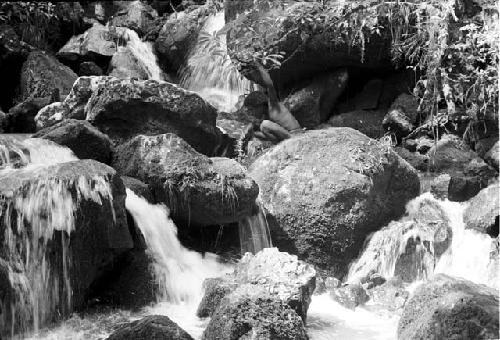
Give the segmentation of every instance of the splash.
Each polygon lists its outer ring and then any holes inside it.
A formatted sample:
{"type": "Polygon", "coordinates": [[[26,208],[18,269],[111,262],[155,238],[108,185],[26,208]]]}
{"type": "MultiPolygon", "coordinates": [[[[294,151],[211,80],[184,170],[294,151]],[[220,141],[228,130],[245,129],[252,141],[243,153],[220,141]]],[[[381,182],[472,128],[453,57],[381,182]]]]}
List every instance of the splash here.
{"type": "Polygon", "coordinates": [[[191,53],[186,65],[181,72],[181,79],[180,83],[184,88],[196,92],[203,98],[219,110],[226,112],[232,112],[236,110],[240,96],[249,92],[256,88],[250,81],[243,77],[232,63],[227,51],[226,38],[226,34],[223,29],[225,21],[223,12],[219,12],[208,18],[204,26],[197,42],[191,53]]]}
{"type": "Polygon", "coordinates": [[[271,248],[272,246],[271,238],[267,219],[264,211],[261,205],[259,205],[258,213],[252,216],[245,217],[238,223],[241,253],[243,255],[247,252],[255,254],[265,248],[271,248]]]}

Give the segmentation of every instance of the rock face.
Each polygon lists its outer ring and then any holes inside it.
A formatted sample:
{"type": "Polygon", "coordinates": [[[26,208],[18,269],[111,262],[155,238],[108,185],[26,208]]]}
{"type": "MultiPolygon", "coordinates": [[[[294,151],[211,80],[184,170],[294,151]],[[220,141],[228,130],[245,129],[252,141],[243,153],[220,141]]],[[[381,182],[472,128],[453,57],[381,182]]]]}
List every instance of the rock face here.
{"type": "Polygon", "coordinates": [[[153,22],[158,16],[158,13],[151,6],[140,1],[135,1],[131,2],[126,2],[124,7],[115,14],[110,23],[114,26],[126,27],[131,29],[137,32],[141,35],[146,34],[153,22]]]}
{"type": "Polygon", "coordinates": [[[20,83],[20,89],[21,101],[31,97],[36,98],[53,97],[54,91],[58,91],[58,97],[52,101],[58,101],[68,95],[77,77],[77,75],[68,67],[59,62],[58,60],[44,52],[36,51],[29,54],[27,59],[22,68],[20,83]]]}
{"type": "Polygon", "coordinates": [[[71,118],[90,121],[100,130],[105,133],[115,142],[122,142],[140,134],[152,135],[162,133],[174,133],[184,139],[199,152],[210,155],[215,151],[219,140],[219,131],[216,126],[216,113],[215,109],[194,93],[182,89],[177,86],[167,82],[151,80],[139,81],[131,79],[119,79],[112,77],[80,77],[75,83],[71,92],[63,102],[51,108],[40,111],[36,118],[37,126],[43,127],[58,120],[71,118]]]}
{"type": "Polygon", "coordinates": [[[36,133],[33,137],[47,139],[71,149],[79,159],[93,159],[106,164],[110,163],[112,149],[111,144],[111,140],[104,134],[91,125],[90,122],[71,119],[68,119],[40,131],[36,133]]]}
{"type": "Polygon", "coordinates": [[[259,185],[262,201],[267,210],[273,242],[281,250],[296,254],[321,268],[330,270],[340,277],[344,275],[348,265],[358,254],[367,235],[403,213],[406,202],[419,194],[419,180],[416,171],[389,148],[350,128],[331,128],[326,130],[311,131],[285,141],[281,143],[255,161],[249,169],[251,175],[259,185]]]}
{"type": "Polygon", "coordinates": [[[236,267],[233,273],[220,278],[207,280],[205,284],[205,294],[198,309],[198,316],[211,316],[211,320],[204,333],[202,339],[210,340],[221,339],[245,339],[250,336],[259,339],[307,339],[304,324],[308,308],[315,285],[315,277],[316,273],[312,266],[308,265],[301,261],[295,256],[280,252],[275,248],[267,248],[254,255],[247,253],[236,267]]]}
{"type": "Polygon", "coordinates": [[[452,135],[444,135],[428,152],[430,159],[430,167],[432,171],[439,173],[446,173],[450,175],[450,180],[448,188],[448,196],[451,201],[464,201],[469,199],[476,195],[482,188],[486,187],[491,179],[497,176],[497,172],[489,166],[473,151],[466,145],[464,141],[457,137],[452,135]]]}
{"type": "MultiPolygon", "coordinates": [[[[6,224],[7,218],[0,219],[0,258],[5,259],[11,267],[16,268],[17,275],[25,275],[27,280],[35,280],[45,274],[46,281],[31,288],[36,299],[43,299],[32,302],[50,301],[53,303],[40,305],[44,309],[38,312],[41,324],[69,311],[67,296],[71,296],[71,307],[80,309],[92,283],[103,274],[105,267],[112,264],[119,255],[133,246],[126,219],[125,206],[125,189],[122,182],[113,169],[105,165],[92,160],[83,160],[64,163],[36,169],[23,169],[4,172],[0,180],[0,210],[3,216],[10,216],[11,224],[6,224]],[[14,234],[11,229],[14,224],[22,227],[14,234]],[[51,265],[41,266],[39,261],[45,261],[51,265]],[[18,249],[15,244],[24,245],[18,249]],[[56,285],[60,290],[53,290],[56,285]],[[40,235],[40,239],[32,235],[40,235]]],[[[21,310],[17,310],[16,318],[26,317],[21,310]]],[[[9,301],[1,301],[9,306],[9,301]]]]}
{"type": "Polygon", "coordinates": [[[174,322],[166,316],[160,315],[152,315],[119,327],[117,331],[110,335],[106,340],[159,340],[161,339],[194,340],[187,332],[182,329],[174,322]]]}
{"type": "Polygon", "coordinates": [[[113,161],[113,167],[123,175],[137,178],[149,184],[157,200],[164,202],[169,206],[174,217],[181,219],[186,222],[201,225],[210,225],[236,222],[243,217],[252,215],[255,200],[258,194],[258,188],[255,182],[247,176],[244,168],[235,161],[225,158],[209,158],[197,152],[182,139],[173,134],[163,134],[154,136],[139,135],[116,149],[113,161]]]}
{"type": "Polygon", "coordinates": [[[398,339],[494,339],[498,337],[499,331],[499,303],[498,292],[491,288],[464,280],[457,279],[444,275],[437,275],[433,280],[418,287],[413,297],[407,302],[398,326],[398,339]]]}
{"type": "Polygon", "coordinates": [[[218,309],[223,298],[244,286],[248,291],[259,290],[261,294],[284,302],[294,310],[305,322],[308,309],[315,286],[316,273],[312,266],[298,260],[296,256],[281,252],[276,248],[266,248],[254,255],[247,253],[239,262],[233,273],[220,278],[208,279],[204,284],[205,294],[198,308],[198,316],[203,317],[210,316],[218,309]]]}
{"type": "Polygon", "coordinates": [[[470,200],[469,205],[464,214],[464,221],[466,228],[474,229],[480,232],[485,233],[493,237],[497,237],[499,234],[499,212],[500,208],[499,197],[499,188],[498,183],[495,183],[480,191],[477,196],[470,200]]]}
{"type": "Polygon", "coordinates": [[[348,77],[348,72],[344,68],[326,75],[313,79],[309,85],[295,92],[286,98],[283,103],[289,109],[292,114],[298,121],[302,127],[311,128],[315,127],[329,118],[338,99],[343,92],[347,85],[348,77]]]}
{"type": "MultiPolygon", "coordinates": [[[[382,69],[390,67],[390,38],[384,31],[380,36],[372,35],[366,42],[363,60],[361,49],[342,42],[340,36],[352,27],[342,28],[330,24],[338,18],[330,17],[326,20],[314,20],[322,16],[321,4],[309,2],[294,2],[290,4],[279,1],[270,4],[272,9],[251,12],[238,19],[238,25],[233,25],[228,34],[228,45],[231,57],[251,79],[261,83],[261,80],[252,68],[251,56],[256,53],[273,53],[284,52],[284,60],[278,68],[269,72],[277,88],[283,88],[322,73],[340,67],[358,66],[366,69],[375,68],[382,69]],[[305,16],[314,21],[314,25],[309,25],[308,20],[302,20],[305,16]],[[253,31],[251,35],[247,34],[249,30],[253,31]],[[256,39],[247,39],[248,35],[256,39]]],[[[376,11],[375,7],[365,6],[364,11],[376,11]]]]}
{"type": "Polygon", "coordinates": [[[154,45],[163,70],[171,72],[177,72],[186,61],[191,48],[195,44],[202,27],[208,16],[216,12],[214,5],[208,3],[193,9],[171,15],[162,28],[154,45]]]}

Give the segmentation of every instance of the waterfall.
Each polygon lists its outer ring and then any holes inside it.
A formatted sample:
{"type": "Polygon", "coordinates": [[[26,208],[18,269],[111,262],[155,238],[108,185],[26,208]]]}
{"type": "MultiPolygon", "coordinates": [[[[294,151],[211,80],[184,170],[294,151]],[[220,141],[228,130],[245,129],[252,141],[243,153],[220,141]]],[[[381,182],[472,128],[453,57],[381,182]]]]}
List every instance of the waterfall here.
{"type": "Polygon", "coordinates": [[[247,251],[255,254],[263,249],[272,247],[272,243],[266,215],[261,205],[259,204],[259,209],[257,214],[243,218],[238,224],[241,252],[243,256],[247,251]]]}
{"type": "Polygon", "coordinates": [[[139,62],[148,75],[148,79],[157,80],[162,80],[162,71],[158,65],[156,57],[153,51],[152,43],[142,41],[136,32],[130,29],[120,27],[121,34],[120,38],[126,41],[126,46],[136,58],[139,62]]]}
{"type": "Polygon", "coordinates": [[[226,38],[226,34],[223,29],[225,22],[223,11],[210,16],[205,23],[195,46],[191,52],[187,63],[181,72],[181,86],[189,90],[196,92],[203,98],[219,110],[227,112],[231,112],[235,111],[240,96],[249,92],[256,88],[250,81],[243,77],[232,63],[227,51],[226,38]]]}
{"type": "Polygon", "coordinates": [[[152,205],[129,189],[127,189],[126,207],[144,236],[147,246],[147,250],[154,261],[153,268],[155,277],[159,286],[159,301],[166,301],[176,304],[184,303],[195,305],[201,299],[202,283],[206,278],[220,275],[226,267],[218,262],[215,255],[208,254],[204,257],[200,254],[183,247],[177,237],[177,229],[174,223],[170,218],[168,208],[163,205],[152,205]]]}
{"type": "MultiPolygon", "coordinates": [[[[76,208],[79,200],[91,200],[102,205],[102,198],[112,200],[110,187],[104,178],[97,177],[90,179],[82,177],[75,181],[52,177],[46,173],[37,174],[37,169],[58,163],[78,160],[71,151],[52,142],[40,139],[21,139],[4,136],[1,140],[12,142],[10,155],[19,156],[25,163],[23,168],[15,169],[12,165],[13,157],[6,158],[6,166],[1,172],[14,178],[23,178],[23,174],[28,171],[33,179],[25,183],[22,190],[13,191],[0,207],[0,223],[6,227],[1,236],[3,243],[0,248],[0,253],[4,254],[0,262],[0,269],[5,270],[12,288],[10,306],[1,306],[2,316],[0,326],[11,324],[11,335],[31,329],[36,331],[59,315],[64,315],[71,310],[71,302],[72,292],[70,279],[71,263],[71,255],[69,245],[69,237],[75,228],[74,221],[76,208]],[[56,256],[57,252],[51,252],[56,248],[61,248],[60,257],[56,256]]],[[[7,147],[2,142],[4,154],[7,147]]]]}

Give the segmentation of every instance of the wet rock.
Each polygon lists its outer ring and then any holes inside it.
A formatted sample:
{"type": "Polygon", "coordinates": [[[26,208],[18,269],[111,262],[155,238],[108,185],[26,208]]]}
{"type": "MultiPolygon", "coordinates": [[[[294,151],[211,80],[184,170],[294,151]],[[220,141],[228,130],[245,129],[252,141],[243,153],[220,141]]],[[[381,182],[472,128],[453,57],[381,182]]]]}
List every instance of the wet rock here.
{"type": "Polygon", "coordinates": [[[111,25],[116,26],[122,27],[126,27],[135,31],[142,35],[146,34],[150,28],[154,21],[158,16],[158,14],[149,4],[138,1],[131,2],[125,2],[125,5],[115,14],[111,20],[111,25]]]}
{"type": "Polygon", "coordinates": [[[112,334],[106,340],[154,340],[165,339],[188,340],[194,340],[191,336],[168,317],[161,315],[151,315],[121,326],[112,334]]]}
{"type": "Polygon", "coordinates": [[[139,60],[137,59],[129,48],[120,48],[113,56],[110,62],[109,70],[110,69],[109,75],[114,77],[123,79],[130,78],[136,78],[142,80],[146,80],[149,78],[146,69],[141,65],[139,60]]]}
{"type": "Polygon", "coordinates": [[[227,138],[226,143],[220,143],[224,146],[218,150],[217,154],[221,156],[233,158],[245,156],[246,152],[248,143],[253,136],[253,128],[252,124],[243,123],[236,120],[221,119],[217,119],[216,125],[219,129],[227,138]]]}
{"type": "Polygon", "coordinates": [[[53,97],[54,91],[58,91],[58,97],[51,101],[59,101],[63,98],[68,95],[77,77],[77,75],[68,67],[59,62],[56,58],[42,51],[36,51],[30,53],[22,68],[20,82],[20,100],[23,101],[29,98],[38,98],[53,97]]]}
{"type": "Polygon", "coordinates": [[[31,97],[18,104],[10,109],[6,116],[4,126],[5,132],[12,133],[33,133],[36,129],[36,117],[39,111],[52,102],[50,97],[40,98],[35,98],[31,97]]]}
{"type": "Polygon", "coordinates": [[[362,282],[364,288],[367,289],[372,289],[385,283],[386,281],[386,279],[381,275],[377,273],[373,273],[375,274],[371,274],[368,278],[367,276],[366,281],[362,282]]]}
{"type": "Polygon", "coordinates": [[[151,190],[147,184],[135,178],[126,176],[121,176],[123,182],[126,188],[128,188],[138,195],[143,197],[149,201],[147,202],[154,203],[154,198],[152,193],[151,190]]]}
{"type": "Polygon", "coordinates": [[[396,311],[401,310],[404,306],[409,297],[409,293],[404,287],[402,280],[393,278],[380,285],[378,285],[368,290],[369,297],[375,304],[383,306],[390,310],[396,311]]]}
{"type": "Polygon", "coordinates": [[[171,72],[177,72],[184,64],[192,47],[196,42],[199,34],[208,16],[216,12],[214,5],[212,3],[208,3],[183,12],[172,14],[164,24],[159,34],[154,46],[163,70],[171,72]]]}
{"type": "Polygon", "coordinates": [[[361,284],[350,284],[342,287],[337,288],[330,292],[330,296],[332,299],[345,307],[352,309],[367,302],[369,299],[369,297],[361,284]]]}
{"type": "Polygon", "coordinates": [[[454,339],[493,339],[498,337],[499,331],[499,300],[497,291],[486,286],[475,284],[469,281],[459,279],[440,274],[436,276],[430,281],[418,287],[413,296],[406,304],[401,318],[398,325],[398,339],[454,339]]]}
{"type": "MultiPolygon", "coordinates": [[[[285,3],[279,2],[267,2],[272,10],[253,11],[247,14],[242,14],[240,23],[229,30],[227,40],[231,58],[248,78],[262,84],[260,78],[253,68],[250,57],[256,53],[284,52],[284,60],[279,67],[269,72],[277,89],[294,86],[306,79],[310,79],[317,75],[339,67],[358,66],[368,69],[383,69],[390,66],[389,50],[389,35],[382,31],[380,35],[372,35],[366,42],[363,62],[361,56],[361,48],[339,41],[340,31],[333,25],[326,24],[339,19],[333,17],[329,20],[315,22],[317,26],[313,30],[302,18],[310,16],[320,16],[322,11],[321,4],[312,2],[301,2],[285,3]],[[247,27],[255,32],[249,40],[248,30],[240,28],[247,27]]],[[[366,6],[364,10],[375,13],[376,7],[366,6]]],[[[345,33],[344,27],[341,33],[345,33]]]]}
{"type": "Polygon", "coordinates": [[[42,130],[33,135],[33,137],[47,139],[71,149],[78,158],[83,159],[93,159],[106,164],[110,163],[112,149],[110,139],[86,121],[82,121],[69,119],[42,130]]]}
{"type": "Polygon", "coordinates": [[[399,142],[400,141],[412,132],[415,127],[414,124],[416,123],[417,117],[418,100],[410,94],[402,94],[396,98],[396,99],[389,109],[389,110],[382,123],[385,130],[386,131],[393,134],[399,142]]]}
{"type": "Polygon", "coordinates": [[[486,153],[484,158],[487,163],[493,167],[498,171],[499,169],[499,158],[500,152],[499,145],[498,141],[497,141],[490,150],[486,153]]]}
{"type": "Polygon", "coordinates": [[[481,190],[476,196],[469,201],[469,204],[464,214],[464,221],[466,229],[473,229],[482,233],[486,233],[492,237],[498,237],[499,233],[499,212],[500,208],[499,199],[499,188],[498,183],[494,183],[486,188],[481,190]]]}
{"type": "Polygon", "coordinates": [[[400,147],[395,147],[394,149],[397,154],[405,160],[412,166],[416,169],[422,171],[427,171],[429,167],[429,157],[425,155],[423,155],[417,152],[410,152],[408,149],[400,147]]]}
{"type": "Polygon", "coordinates": [[[254,255],[247,253],[240,261],[233,272],[217,279],[212,279],[205,283],[205,295],[198,308],[199,316],[206,316],[213,315],[220,308],[222,297],[237,290],[250,294],[252,298],[268,298],[274,300],[282,301],[290,307],[305,321],[308,309],[315,286],[315,279],[316,273],[313,267],[297,259],[297,257],[283,252],[279,252],[277,248],[266,248],[254,255]]]}
{"type": "Polygon", "coordinates": [[[264,295],[262,291],[251,286],[242,286],[230,294],[223,298],[220,305],[213,315],[209,323],[202,336],[203,340],[259,339],[294,340],[306,340],[308,337],[302,320],[298,314],[289,306],[281,300],[264,295]]]}
{"type": "Polygon", "coordinates": [[[348,73],[346,69],[340,69],[329,74],[317,77],[312,80],[310,84],[288,96],[283,102],[302,127],[313,128],[325,121],[329,118],[336,103],[346,87],[348,80],[348,73]]]}
{"type": "Polygon", "coordinates": [[[91,61],[85,61],[87,62],[82,62],[79,66],[79,70],[78,75],[81,76],[102,76],[103,74],[103,70],[95,63],[91,61]]]}
{"type": "MultiPolygon", "coordinates": [[[[46,316],[56,318],[68,312],[67,297],[70,293],[72,308],[82,308],[90,286],[105,273],[105,268],[113,263],[118,256],[133,246],[126,219],[125,208],[125,189],[122,182],[113,169],[93,160],[80,160],[34,169],[21,169],[3,173],[0,179],[0,209],[5,216],[10,216],[11,225],[4,224],[7,219],[0,219],[0,256],[32,280],[38,273],[28,266],[41,258],[50,263],[50,271],[44,284],[46,296],[41,296],[42,292],[36,292],[37,298],[57,302],[48,308],[46,316]],[[18,253],[8,247],[4,237],[10,237],[16,242],[22,243],[32,251],[18,253]],[[42,245],[42,238],[33,240],[33,232],[44,230],[46,249],[42,245]],[[20,224],[22,232],[11,233],[10,227],[20,224]],[[19,207],[30,204],[29,215],[19,207]],[[51,295],[56,285],[60,288],[56,297],[51,295]],[[70,282],[64,282],[65,272],[70,282]],[[72,291],[67,291],[69,283],[72,291]],[[30,200],[39,198],[36,202],[30,200]],[[68,259],[69,263],[61,260],[68,259]],[[17,201],[16,206],[11,203],[17,201]]],[[[23,318],[22,311],[18,309],[16,317],[23,318]]]]}
{"type": "Polygon", "coordinates": [[[195,225],[212,225],[236,222],[246,216],[250,216],[254,208],[254,203],[258,193],[258,188],[255,182],[247,176],[244,168],[235,161],[224,158],[209,158],[197,152],[183,140],[174,134],[164,134],[153,136],[140,135],[117,147],[113,160],[113,167],[123,175],[134,177],[143,181],[150,186],[156,199],[165,203],[169,206],[174,217],[195,225]]]}
{"type": "Polygon", "coordinates": [[[444,200],[444,199],[448,199],[448,195],[449,185],[451,180],[451,176],[448,174],[441,174],[432,180],[431,184],[430,191],[436,198],[444,200]]]}
{"type": "Polygon", "coordinates": [[[34,117],[35,127],[36,130],[40,130],[51,126],[63,120],[66,114],[67,116],[68,109],[66,105],[62,102],[56,102],[46,105],[39,109],[34,117]]]}
{"type": "Polygon", "coordinates": [[[364,241],[369,234],[403,213],[406,202],[419,194],[419,180],[416,171],[389,148],[350,128],[329,128],[331,129],[310,131],[294,137],[279,144],[256,160],[249,169],[251,175],[259,185],[261,192],[260,197],[268,212],[267,217],[270,226],[273,243],[283,251],[293,253],[323,269],[329,270],[340,278],[346,273],[349,263],[358,256],[364,241]]]}
{"type": "Polygon", "coordinates": [[[333,116],[328,120],[327,125],[334,127],[349,127],[359,131],[371,138],[379,138],[383,136],[384,132],[382,128],[382,121],[386,113],[382,110],[372,111],[358,110],[343,113],[333,116]]]}

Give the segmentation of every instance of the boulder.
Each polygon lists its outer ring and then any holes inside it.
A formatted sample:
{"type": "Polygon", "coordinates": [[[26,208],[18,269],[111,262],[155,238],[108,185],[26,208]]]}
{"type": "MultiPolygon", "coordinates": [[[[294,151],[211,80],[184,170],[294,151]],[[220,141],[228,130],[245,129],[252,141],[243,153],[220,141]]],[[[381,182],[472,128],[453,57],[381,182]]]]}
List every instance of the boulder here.
{"type": "Polygon", "coordinates": [[[489,166],[473,151],[468,147],[462,139],[452,135],[446,135],[436,142],[428,152],[430,159],[430,170],[440,174],[445,173],[450,175],[450,180],[448,190],[448,196],[451,201],[464,201],[469,199],[476,195],[480,190],[488,185],[489,181],[497,176],[497,172],[489,166]]]}
{"type": "MultiPolygon", "coordinates": [[[[242,15],[230,25],[227,42],[231,58],[248,78],[262,84],[262,80],[254,69],[252,61],[254,54],[269,55],[284,52],[283,58],[279,66],[269,72],[277,89],[290,88],[302,81],[336,68],[353,66],[365,69],[389,69],[391,65],[390,56],[390,33],[382,29],[380,35],[374,34],[367,37],[363,46],[342,40],[343,35],[348,36],[359,28],[341,24],[345,17],[340,18],[343,12],[339,7],[345,4],[331,3],[336,8],[324,7],[319,3],[301,1],[289,3],[278,1],[267,3],[269,8],[265,10],[256,9],[242,15]]],[[[363,4],[363,9],[368,17],[372,13],[376,17],[377,6],[363,4]]]]}
{"type": "Polygon", "coordinates": [[[297,91],[289,95],[283,102],[302,127],[313,128],[325,121],[329,118],[338,99],[342,94],[347,85],[348,79],[348,73],[346,69],[341,69],[325,75],[315,77],[308,85],[297,91]]]}
{"type": "Polygon", "coordinates": [[[485,154],[484,158],[487,163],[493,167],[498,171],[499,169],[499,160],[500,152],[498,140],[489,151],[485,154]]]}
{"type": "Polygon", "coordinates": [[[149,185],[156,199],[167,204],[175,218],[197,225],[210,225],[232,223],[252,214],[258,193],[258,188],[256,184],[251,178],[247,177],[245,169],[235,161],[225,158],[209,158],[197,152],[183,140],[174,134],[164,134],[153,136],[140,135],[117,147],[113,160],[113,167],[123,175],[129,176],[140,179],[149,185]]]}
{"type": "Polygon", "coordinates": [[[130,189],[131,190],[139,196],[141,196],[148,200],[148,202],[153,203],[154,203],[154,198],[152,193],[151,190],[147,184],[135,178],[126,176],[121,176],[122,180],[126,188],[130,189]]]}
{"type": "Polygon", "coordinates": [[[367,302],[370,298],[361,284],[349,284],[340,288],[336,288],[330,291],[330,296],[332,299],[345,307],[352,309],[367,302]]]}
{"type": "Polygon", "coordinates": [[[135,31],[139,33],[141,36],[147,33],[153,23],[158,16],[158,14],[149,4],[139,1],[133,1],[129,2],[125,2],[125,5],[115,14],[111,20],[111,25],[116,26],[122,27],[126,27],[135,31]]]}
{"type": "Polygon", "coordinates": [[[401,279],[393,278],[380,285],[368,290],[368,293],[372,302],[377,305],[383,306],[385,308],[389,310],[396,311],[401,311],[409,297],[409,292],[405,288],[401,279]]]}
{"type": "Polygon", "coordinates": [[[200,97],[194,93],[167,82],[152,80],[139,81],[132,79],[120,79],[113,77],[79,77],[75,83],[71,92],[62,103],[40,111],[35,119],[38,127],[45,127],[61,119],[66,119],[70,118],[90,121],[100,130],[106,134],[116,143],[120,143],[140,134],[152,135],[162,133],[174,133],[184,139],[199,152],[210,155],[214,153],[218,146],[220,132],[216,126],[216,111],[200,97]]]}
{"type": "Polygon", "coordinates": [[[161,315],[151,315],[121,326],[106,339],[109,340],[158,340],[162,339],[189,340],[194,340],[191,336],[168,317],[161,315]]]}
{"type": "Polygon", "coordinates": [[[46,139],[70,148],[79,159],[93,159],[106,164],[110,163],[112,150],[111,141],[106,135],[102,133],[86,121],[69,119],[44,129],[37,132],[33,137],[46,139]]]}
{"type": "Polygon", "coordinates": [[[398,339],[412,340],[417,339],[493,339],[498,338],[499,330],[499,302],[498,291],[483,285],[479,285],[474,283],[440,274],[436,276],[430,281],[419,286],[412,297],[406,304],[398,326],[398,339]]]}
{"type": "Polygon", "coordinates": [[[78,75],[81,76],[102,76],[103,74],[103,70],[95,63],[91,61],[85,61],[87,62],[82,62],[79,66],[79,70],[78,75]]]}
{"type": "Polygon", "coordinates": [[[417,121],[417,110],[419,102],[415,97],[409,94],[401,94],[396,99],[389,109],[389,110],[382,123],[384,130],[394,135],[397,140],[400,141],[412,132],[415,127],[414,125],[417,121]]]}
{"type": "Polygon", "coordinates": [[[384,135],[384,131],[382,127],[382,121],[386,113],[382,110],[367,111],[365,110],[358,110],[342,113],[331,117],[325,125],[332,127],[349,127],[359,131],[371,138],[379,139],[384,135]]]}
{"type": "Polygon", "coordinates": [[[439,259],[451,245],[453,235],[450,221],[446,213],[437,201],[428,195],[415,199],[407,204],[407,214],[398,221],[394,221],[373,235],[359,259],[351,266],[349,274],[349,282],[362,282],[373,273],[378,273],[386,277],[395,277],[409,283],[432,276],[435,266],[439,259]],[[387,261],[388,257],[392,261],[387,261]]]}
{"type": "Polygon", "coordinates": [[[267,297],[275,300],[282,301],[290,307],[305,321],[308,309],[315,286],[316,273],[313,267],[297,259],[297,257],[283,252],[279,252],[277,248],[266,248],[254,255],[247,253],[240,261],[233,272],[221,278],[207,280],[204,284],[205,294],[198,308],[198,316],[212,316],[220,308],[223,298],[243,287],[240,292],[247,291],[257,295],[262,298],[267,297]]]}
{"type": "Polygon", "coordinates": [[[0,209],[7,218],[0,219],[0,255],[18,274],[31,282],[41,277],[46,278],[43,282],[28,288],[30,296],[35,296],[35,301],[17,301],[15,311],[16,320],[29,320],[35,316],[41,325],[70,313],[72,308],[82,308],[90,287],[121,254],[133,246],[126,219],[125,206],[125,189],[122,182],[113,169],[93,160],[80,160],[43,167],[22,169],[3,172],[0,178],[0,209]],[[16,244],[24,246],[17,249],[16,244]]]}
{"type": "Polygon", "coordinates": [[[475,197],[470,200],[467,208],[464,213],[464,221],[466,229],[473,229],[482,233],[486,233],[492,237],[498,237],[499,233],[499,212],[500,208],[499,197],[499,188],[498,183],[494,183],[486,188],[481,190],[475,197]]]}
{"type": "Polygon", "coordinates": [[[220,305],[212,316],[209,323],[202,336],[202,340],[218,340],[249,339],[266,340],[264,339],[287,340],[307,340],[308,338],[303,322],[299,315],[289,306],[284,302],[279,299],[268,297],[260,289],[256,289],[253,284],[249,286],[242,286],[230,294],[223,298],[220,305]]]}
{"type": "Polygon", "coordinates": [[[155,50],[163,70],[171,72],[177,72],[184,65],[191,50],[198,38],[198,35],[207,19],[210,15],[215,14],[216,10],[213,3],[207,3],[207,4],[195,7],[179,13],[172,14],[164,24],[154,45],[155,50]]]}
{"type": "Polygon", "coordinates": [[[249,172],[258,184],[261,191],[260,197],[266,210],[273,242],[280,250],[298,254],[300,258],[332,272],[337,277],[343,277],[350,262],[357,257],[367,236],[403,213],[406,202],[419,194],[419,179],[416,171],[388,147],[350,128],[329,128],[331,129],[310,131],[282,142],[256,160],[250,167],[249,172]]]}
{"type": "Polygon", "coordinates": [[[395,147],[394,149],[397,154],[405,160],[412,166],[416,169],[422,171],[427,171],[429,167],[429,157],[425,155],[423,155],[417,152],[412,152],[405,148],[399,147],[395,147]]]}
{"type": "Polygon", "coordinates": [[[39,111],[52,102],[50,97],[45,97],[43,98],[29,98],[11,108],[5,117],[4,128],[5,132],[12,133],[33,133],[36,129],[36,117],[39,111]]]}
{"type": "Polygon", "coordinates": [[[51,126],[63,120],[68,111],[67,106],[62,102],[55,102],[44,106],[38,110],[34,117],[35,127],[36,130],[40,130],[51,126]]]}
{"type": "Polygon", "coordinates": [[[51,101],[58,101],[68,95],[78,76],[68,67],[59,62],[56,58],[42,51],[34,51],[29,54],[27,59],[22,68],[20,80],[20,99],[23,101],[29,98],[38,98],[53,97],[56,91],[58,96],[51,101]]]}

